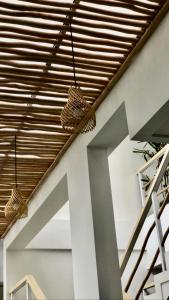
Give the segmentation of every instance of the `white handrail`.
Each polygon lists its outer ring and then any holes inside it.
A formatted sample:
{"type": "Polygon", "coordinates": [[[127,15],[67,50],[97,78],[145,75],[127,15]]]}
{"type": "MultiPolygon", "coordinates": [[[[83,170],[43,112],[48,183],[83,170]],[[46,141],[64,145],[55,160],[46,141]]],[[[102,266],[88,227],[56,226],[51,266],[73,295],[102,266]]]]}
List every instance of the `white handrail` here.
{"type": "Polygon", "coordinates": [[[47,299],[37,283],[35,279],[32,275],[25,275],[21,280],[17,282],[13,288],[11,288],[9,292],[10,296],[14,294],[24,286],[27,285],[29,286],[31,290],[34,295],[36,300],[47,300],[47,299]]]}
{"type": "Polygon", "coordinates": [[[141,167],[139,169],[137,172],[137,174],[142,173],[148,168],[157,160],[161,157],[163,156],[167,149],[168,148],[169,150],[169,144],[168,144],[165,146],[157,153],[151,158],[141,167]]]}
{"type": "Polygon", "coordinates": [[[161,181],[165,171],[167,169],[169,162],[169,144],[167,144],[163,149],[156,154],[154,159],[152,158],[149,164],[148,162],[137,172],[142,172],[146,169],[153,163],[155,159],[160,158],[163,154],[163,158],[160,165],[158,170],[155,176],[149,189],[145,204],[143,208],[140,216],[132,234],[126,250],[120,266],[121,275],[122,275],[132,252],[136,243],[138,236],[139,235],[145,220],[147,216],[152,203],[152,198],[151,200],[152,194],[153,192],[157,192],[161,181]]]}

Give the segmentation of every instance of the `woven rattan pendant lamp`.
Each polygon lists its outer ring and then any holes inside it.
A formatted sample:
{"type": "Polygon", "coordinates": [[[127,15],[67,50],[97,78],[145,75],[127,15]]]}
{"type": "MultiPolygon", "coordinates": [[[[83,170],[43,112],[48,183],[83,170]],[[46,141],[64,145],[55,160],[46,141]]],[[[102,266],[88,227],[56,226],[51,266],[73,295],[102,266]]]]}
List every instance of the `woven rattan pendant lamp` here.
{"type": "MultiPolygon", "coordinates": [[[[71,17],[70,19],[70,33],[71,37],[72,55],[72,61],[74,77],[74,86],[70,87],[68,93],[68,99],[67,103],[63,109],[61,113],[61,124],[65,131],[68,132],[73,133],[77,131],[78,126],[85,117],[88,112],[91,108],[91,106],[85,99],[80,88],[77,84],[75,66],[75,61],[73,43],[73,38],[71,22],[71,17]]],[[[89,119],[81,130],[80,133],[85,133],[91,131],[95,128],[96,124],[96,118],[94,113],[90,119],[89,119]]]]}
{"type": "Polygon", "coordinates": [[[15,150],[14,148],[15,153],[14,157],[15,161],[15,185],[12,190],[11,195],[11,196],[5,207],[5,217],[9,219],[10,219],[16,216],[17,214],[18,219],[27,217],[28,213],[28,208],[26,203],[23,198],[22,194],[18,187],[17,180],[17,166],[16,147],[16,134],[15,137],[15,142],[14,140],[15,146],[15,150]]]}

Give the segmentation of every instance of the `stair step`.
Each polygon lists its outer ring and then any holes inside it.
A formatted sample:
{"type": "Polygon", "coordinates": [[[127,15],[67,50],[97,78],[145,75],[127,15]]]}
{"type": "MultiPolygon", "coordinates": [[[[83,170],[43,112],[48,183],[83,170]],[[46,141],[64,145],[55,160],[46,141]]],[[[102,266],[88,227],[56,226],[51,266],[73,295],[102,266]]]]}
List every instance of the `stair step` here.
{"type": "Polygon", "coordinates": [[[150,295],[155,293],[155,286],[154,282],[151,282],[147,283],[144,287],[143,292],[144,290],[145,295],[150,295]]]}

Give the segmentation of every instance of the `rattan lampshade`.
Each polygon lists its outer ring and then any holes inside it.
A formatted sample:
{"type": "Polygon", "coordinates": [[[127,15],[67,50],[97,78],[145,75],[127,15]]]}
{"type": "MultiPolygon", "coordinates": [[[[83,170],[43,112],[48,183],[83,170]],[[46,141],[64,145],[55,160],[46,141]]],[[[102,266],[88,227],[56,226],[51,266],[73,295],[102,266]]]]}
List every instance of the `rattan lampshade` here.
{"type": "Polygon", "coordinates": [[[21,192],[18,187],[14,187],[12,190],[11,196],[5,207],[5,215],[8,219],[13,217],[18,214],[18,218],[22,218],[27,217],[28,213],[28,210],[27,205],[21,193],[21,192]]]}
{"type": "Polygon", "coordinates": [[[13,207],[11,200],[11,198],[7,203],[5,207],[5,216],[7,219],[11,219],[16,216],[17,212],[13,207]]]}
{"type": "Polygon", "coordinates": [[[5,217],[9,219],[10,219],[16,216],[16,214],[19,219],[22,218],[23,218],[27,217],[28,213],[28,208],[23,196],[18,186],[17,181],[17,167],[16,148],[16,135],[15,138],[15,160],[15,185],[12,189],[11,194],[11,196],[5,207],[5,217]]]}
{"type": "MultiPolygon", "coordinates": [[[[73,133],[77,131],[78,125],[82,122],[80,121],[85,120],[85,117],[91,108],[91,106],[85,99],[80,89],[77,84],[76,76],[74,51],[73,44],[73,37],[71,23],[71,16],[70,19],[70,34],[71,38],[72,54],[72,63],[74,79],[74,84],[75,86],[70,87],[68,93],[68,101],[61,113],[61,124],[65,131],[68,132],[73,133]]],[[[85,133],[89,131],[93,130],[96,125],[96,118],[94,113],[91,118],[88,120],[86,120],[86,122],[82,129],[80,131],[81,133],[85,133]]]]}
{"type": "MultiPolygon", "coordinates": [[[[91,107],[84,98],[84,97],[79,87],[71,87],[68,92],[69,98],[68,96],[68,101],[61,113],[61,123],[63,128],[68,132],[75,132],[77,127],[82,120],[90,109],[91,107]]],[[[94,114],[91,119],[87,122],[81,131],[81,133],[84,133],[93,130],[96,125],[96,119],[94,114]]]]}

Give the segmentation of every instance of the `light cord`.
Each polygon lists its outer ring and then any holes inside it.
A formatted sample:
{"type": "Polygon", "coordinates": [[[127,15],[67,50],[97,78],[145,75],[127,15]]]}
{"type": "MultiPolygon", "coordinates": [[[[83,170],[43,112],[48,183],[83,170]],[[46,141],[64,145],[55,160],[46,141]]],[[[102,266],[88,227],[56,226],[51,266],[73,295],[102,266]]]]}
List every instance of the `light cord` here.
{"type": "Polygon", "coordinates": [[[74,79],[75,86],[77,87],[76,75],[75,66],[75,57],[74,53],[73,38],[72,28],[71,21],[71,16],[70,19],[70,30],[71,40],[72,54],[72,63],[73,67],[74,79]]]}

